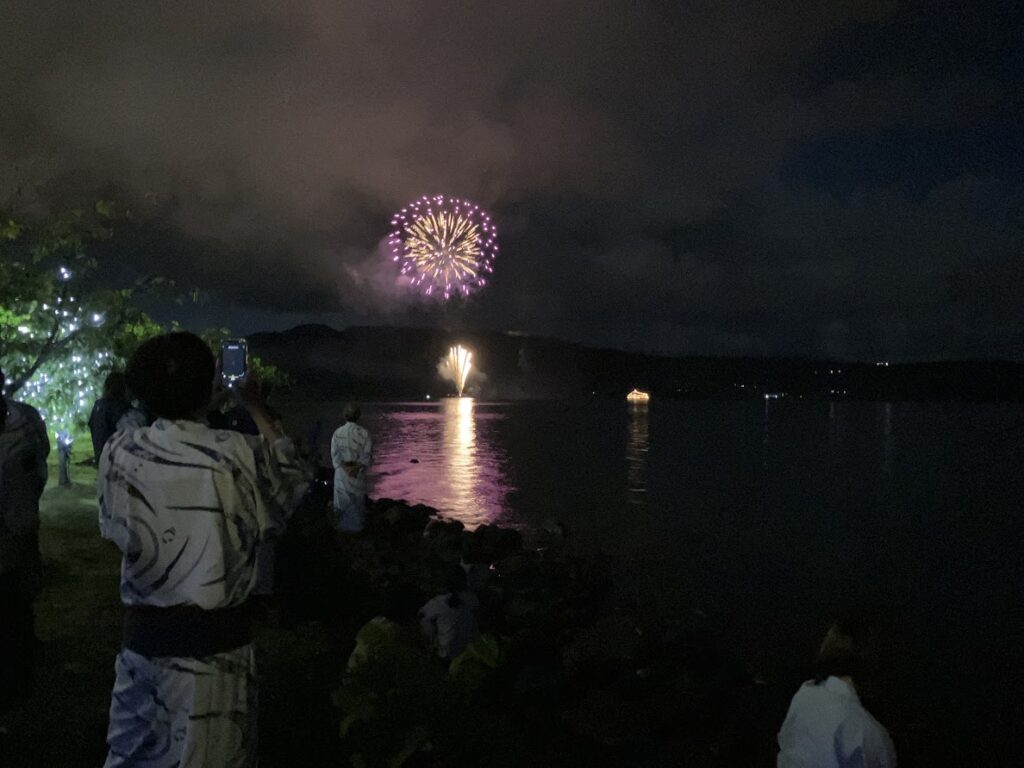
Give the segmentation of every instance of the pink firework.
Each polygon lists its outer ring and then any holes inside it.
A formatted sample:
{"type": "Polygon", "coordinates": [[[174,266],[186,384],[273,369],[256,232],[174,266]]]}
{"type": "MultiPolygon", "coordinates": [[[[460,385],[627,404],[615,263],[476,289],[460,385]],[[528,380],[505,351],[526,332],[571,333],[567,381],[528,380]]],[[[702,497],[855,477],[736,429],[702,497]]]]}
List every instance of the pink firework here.
{"type": "Polygon", "coordinates": [[[388,243],[393,260],[399,264],[400,272],[427,296],[438,296],[446,300],[456,294],[465,296],[486,285],[498,247],[496,230],[488,213],[471,201],[438,195],[431,197],[425,196],[409,204],[392,217],[388,243]]]}

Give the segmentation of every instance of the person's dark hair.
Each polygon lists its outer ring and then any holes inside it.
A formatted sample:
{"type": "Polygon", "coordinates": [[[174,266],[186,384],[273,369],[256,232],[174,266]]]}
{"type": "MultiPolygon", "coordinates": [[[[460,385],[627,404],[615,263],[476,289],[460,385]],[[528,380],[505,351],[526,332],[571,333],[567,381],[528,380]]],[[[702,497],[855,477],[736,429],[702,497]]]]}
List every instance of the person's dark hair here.
{"type": "Polygon", "coordinates": [[[103,397],[109,399],[120,401],[128,401],[127,381],[124,373],[115,371],[108,374],[104,382],[103,389],[103,397]]]}
{"type": "Polygon", "coordinates": [[[415,618],[418,608],[422,602],[422,596],[412,583],[400,582],[394,584],[390,584],[386,587],[382,615],[398,624],[408,624],[415,618]]]}
{"type": "Polygon", "coordinates": [[[456,564],[450,568],[446,581],[446,589],[449,594],[447,602],[449,606],[454,608],[460,606],[462,602],[460,595],[467,588],[467,577],[464,568],[460,565],[456,564]]]}
{"type": "Polygon", "coordinates": [[[343,418],[348,422],[358,422],[361,416],[361,410],[358,404],[354,403],[348,403],[344,406],[343,413],[343,418]]]}
{"type": "Polygon", "coordinates": [[[848,621],[836,621],[829,628],[819,649],[816,661],[814,683],[819,684],[831,676],[847,676],[856,679],[870,672],[874,665],[874,641],[873,634],[868,627],[858,622],[848,621]]]}
{"type": "Polygon", "coordinates": [[[196,335],[186,332],[175,332],[151,339],[142,344],[130,358],[126,375],[128,388],[157,417],[169,419],[182,419],[193,415],[207,404],[211,396],[215,367],[215,359],[208,345],[196,335]]]}

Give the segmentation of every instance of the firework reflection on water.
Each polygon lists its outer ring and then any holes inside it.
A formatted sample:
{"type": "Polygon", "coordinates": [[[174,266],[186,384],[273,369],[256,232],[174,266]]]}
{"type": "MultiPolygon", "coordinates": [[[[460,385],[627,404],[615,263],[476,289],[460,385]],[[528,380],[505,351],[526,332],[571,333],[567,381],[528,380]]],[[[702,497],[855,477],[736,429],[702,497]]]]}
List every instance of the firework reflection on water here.
{"type": "Polygon", "coordinates": [[[508,496],[512,490],[506,451],[497,433],[507,416],[506,406],[490,403],[481,403],[469,397],[448,397],[434,402],[394,403],[373,413],[367,424],[374,436],[374,462],[370,470],[370,495],[427,504],[438,508],[449,518],[461,520],[469,529],[485,523],[511,522],[508,496]]]}

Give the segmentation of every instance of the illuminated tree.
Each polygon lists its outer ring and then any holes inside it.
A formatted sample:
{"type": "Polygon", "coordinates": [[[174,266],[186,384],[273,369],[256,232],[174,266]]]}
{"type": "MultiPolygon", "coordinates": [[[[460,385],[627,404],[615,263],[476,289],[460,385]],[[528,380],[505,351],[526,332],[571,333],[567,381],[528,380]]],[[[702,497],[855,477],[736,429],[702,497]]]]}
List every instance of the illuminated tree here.
{"type": "MultiPolygon", "coordinates": [[[[130,286],[111,289],[97,284],[97,260],[88,252],[91,245],[110,239],[117,215],[113,204],[102,200],[90,209],[76,209],[31,221],[0,210],[0,365],[7,377],[5,391],[37,407],[66,455],[76,433],[83,431],[93,402],[99,396],[106,373],[122,367],[139,343],[166,330],[134,305],[140,293],[172,292],[174,284],[165,278],[149,276],[130,286]]],[[[252,359],[254,372],[271,383],[282,384],[286,378],[275,368],[252,359]]],[[[214,349],[230,334],[225,328],[202,332],[214,349]]],[[[200,292],[192,290],[188,298],[198,302],[200,292]]]]}
{"type": "Polygon", "coordinates": [[[113,290],[92,287],[97,263],[87,252],[89,245],[109,238],[115,214],[112,204],[102,200],[90,209],[75,209],[33,221],[0,211],[0,363],[7,376],[6,391],[38,407],[53,434],[69,444],[75,431],[83,427],[86,415],[106,373],[119,363],[120,348],[133,337],[158,327],[131,303],[137,287],[113,290]]]}

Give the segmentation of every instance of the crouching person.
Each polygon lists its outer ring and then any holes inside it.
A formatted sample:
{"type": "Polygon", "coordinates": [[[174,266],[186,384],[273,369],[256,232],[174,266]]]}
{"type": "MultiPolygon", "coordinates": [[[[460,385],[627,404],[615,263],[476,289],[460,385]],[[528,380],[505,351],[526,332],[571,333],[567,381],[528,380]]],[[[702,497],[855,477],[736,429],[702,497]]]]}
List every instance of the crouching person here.
{"type": "Polygon", "coordinates": [[[151,426],[116,434],[106,445],[99,464],[100,532],[123,551],[120,594],[126,607],[121,650],[116,659],[108,735],[107,766],[255,766],[257,761],[257,688],[248,599],[257,580],[256,551],[260,543],[279,533],[307,486],[306,472],[295,462],[293,444],[277,430],[256,396],[252,381],[237,393],[261,431],[257,438],[209,428],[206,423],[215,375],[215,359],[204,341],[189,333],[174,333],[146,341],[131,359],[127,373],[129,387],[144,400],[158,419],[151,426]]]}

